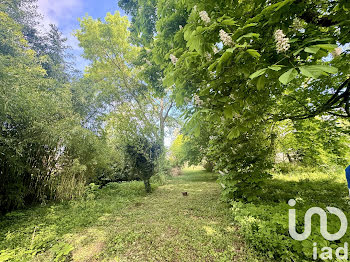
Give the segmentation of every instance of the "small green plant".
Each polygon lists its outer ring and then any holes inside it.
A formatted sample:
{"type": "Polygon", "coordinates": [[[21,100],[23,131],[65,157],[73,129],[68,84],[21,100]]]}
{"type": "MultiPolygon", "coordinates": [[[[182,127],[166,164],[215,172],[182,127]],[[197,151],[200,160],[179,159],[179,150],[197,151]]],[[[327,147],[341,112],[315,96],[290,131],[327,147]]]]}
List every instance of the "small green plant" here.
{"type": "Polygon", "coordinates": [[[54,253],[55,257],[54,261],[57,262],[66,262],[69,257],[71,253],[71,252],[74,248],[73,246],[67,243],[61,242],[60,242],[56,244],[49,250],[54,253]]]}

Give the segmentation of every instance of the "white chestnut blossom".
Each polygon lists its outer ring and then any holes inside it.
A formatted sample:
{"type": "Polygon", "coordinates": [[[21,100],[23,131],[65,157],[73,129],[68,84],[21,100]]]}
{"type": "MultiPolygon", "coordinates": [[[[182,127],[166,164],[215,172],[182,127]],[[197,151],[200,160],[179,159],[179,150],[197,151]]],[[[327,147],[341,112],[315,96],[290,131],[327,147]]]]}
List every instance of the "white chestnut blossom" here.
{"type": "Polygon", "coordinates": [[[178,58],[172,54],[170,54],[170,58],[172,63],[173,63],[175,66],[178,60],[178,58]]]}
{"type": "Polygon", "coordinates": [[[224,45],[228,46],[232,46],[233,45],[233,41],[231,37],[222,29],[221,29],[219,33],[220,38],[224,45]]]}
{"type": "Polygon", "coordinates": [[[179,29],[182,30],[183,28],[183,26],[181,25],[179,25],[179,29]]]}
{"type": "Polygon", "coordinates": [[[340,56],[342,52],[342,48],[338,47],[334,49],[332,53],[332,55],[334,58],[340,56]]]}
{"type": "Polygon", "coordinates": [[[204,103],[200,98],[199,96],[195,94],[194,97],[193,95],[195,105],[200,106],[202,106],[204,103]]]}
{"type": "Polygon", "coordinates": [[[199,17],[200,16],[202,21],[206,24],[209,24],[211,20],[206,11],[202,11],[199,13],[199,17]]]}
{"type": "Polygon", "coordinates": [[[193,9],[196,13],[197,9],[197,5],[196,4],[193,8],[193,9]]]}
{"type": "Polygon", "coordinates": [[[284,37],[286,36],[281,29],[277,29],[274,34],[276,45],[277,54],[278,53],[286,52],[290,47],[289,40],[289,38],[284,37]]]}
{"type": "Polygon", "coordinates": [[[215,54],[219,53],[219,49],[215,46],[213,46],[213,49],[212,47],[214,54],[215,54]]]}

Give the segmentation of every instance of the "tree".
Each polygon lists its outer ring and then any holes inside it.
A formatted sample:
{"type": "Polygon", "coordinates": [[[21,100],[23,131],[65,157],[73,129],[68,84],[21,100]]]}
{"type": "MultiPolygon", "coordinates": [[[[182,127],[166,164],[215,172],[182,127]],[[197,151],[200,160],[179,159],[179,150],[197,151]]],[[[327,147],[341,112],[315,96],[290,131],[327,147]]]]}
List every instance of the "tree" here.
{"type": "Polygon", "coordinates": [[[169,158],[170,162],[173,167],[182,167],[187,159],[185,148],[185,139],[183,135],[184,134],[178,134],[174,140],[172,144],[169,149],[170,153],[169,158]]]}
{"type": "Polygon", "coordinates": [[[303,120],[288,120],[280,122],[278,127],[276,129],[278,136],[276,143],[276,148],[278,151],[286,154],[290,162],[298,162],[308,166],[325,166],[329,167],[333,165],[345,166],[347,164],[349,141],[349,137],[346,133],[347,127],[348,125],[346,121],[329,116],[330,117],[319,117],[303,120]]]}
{"type": "MultiPolygon", "coordinates": [[[[172,87],[177,105],[186,109],[187,129],[197,137],[201,135],[203,125],[218,139],[215,144],[207,143],[206,153],[216,161],[216,169],[223,173],[224,194],[249,200],[256,197],[272,165],[276,134],[275,123],[286,119],[300,120],[322,116],[349,117],[349,55],[343,46],[349,42],[349,1],[330,1],[325,0],[313,1],[294,0],[276,1],[222,1],[156,1],[157,19],[155,25],[157,32],[152,43],[152,63],[156,63],[164,72],[164,86],[172,87]]],[[[141,22],[144,18],[141,11],[136,19],[141,22]]]]}
{"type": "Polygon", "coordinates": [[[75,33],[84,51],[84,56],[92,62],[85,76],[86,81],[91,82],[99,97],[101,104],[105,106],[106,111],[103,116],[109,140],[124,158],[123,165],[130,165],[144,182],[146,191],[150,192],[149,179],[154,173],[155,163],[160,155],[156,149],[159,145],[161,148],[164,137],[164,119],[170,111],[165,111],[163,103],[158,104],[154,101],[153,94],[147,87],[140,76],[140,70],[134,63],[134,59],[139,55],[139,48],[131,44],[129,40],[130,33],[128,30],[129,24],[126,17],[121,17],[117,11],[114,15],[108,13],[104,22],[87,17],[81,20],[81,29],[75,33]]]}
{"type": "Polygon", "coordinates": [[[46,78],[46,72],[41,66],[35,52],[30,48],[21,31],[21,27],[5,13],[0,10],[0,18],[1,22],[0,31],[2,36],[0,42],[0,88],[1,92],[0,101],[1,106],[0,113],[0,123],[1,127],[0,140],[1,155],[0,164],[0,169],[2,180],[0,191],[0,210],[5,211],[23,205],[50,195],[50,180],[53,170],[57,170],[58,158],[68,136],[70,129],[77,123],[70,107],[70,97],[69,88],[63,85],[60,90],[53,91],[51,87],[57,85],[54,79],[46,78]]]}
{"type": "Polygon", "coordinates": [[[143,180],[145,187],[146,192],[149,193],[152,191],[150,183],[150,178],[154,175],[156,166],[157,159],[159,155],[160,149],[160,145],[155,143],[150,142],[146,139],[140,137],[135,139],[137,140],[132,142],[134,143],[126,145],[126,156],[131,164],[133,171],[143,180]]]}
{"type": "Polygon", "coordinates": [[[82,115],[72,104],[72,89],[68,81],[56,76],[66,75],[65,68],[61,66],[64,62],[64,53],[62,49],[51,52],[56,68],[49,73],[43,66],[43,61],[47,61],[48,53],[44,57],[31,48],[22,31],[22,25],[15,21],[7,12],[3,12],[0,4],[0,128],[0,173],[2,180],[0,187],[0,212],[5,212],[15,208],[23,207],[29,204],[44,201],[48,199],[70,199],[82,194],[86,183],[93,180],[99,170],[109,165],[112,148],[108,146],[102,132],[98,135],[82,126],[82,115]]]}
{"type": "Polygon", "coordinates": [[[131,34],[130,37],[132,43],[140,47],[140,52],[138,57],[134,63],[139,66],[141,66],[140,77],[144,80],[147,85],[148,89],[153,91],[151,103],[155,111],[157,111],[159,116],[159,140],[162,146],[162,157],[164,161],[164,146],[165,130],[166,126],[170,127],[174,121],[174,118],[172,117],[175,105],[172,93],[173,93],[173,88],[164,86],[162,80],[164,77],[164,68],[157,63],[151,62],[157,59],[157,54],[154,49],[154,36],[157,31],[156,27],[157,17],[156,0],[148,1],[141,0],[137,1],[122,0],[118,2],[118,5],[128,14],[132,16],[130,30],[131,34]]]}

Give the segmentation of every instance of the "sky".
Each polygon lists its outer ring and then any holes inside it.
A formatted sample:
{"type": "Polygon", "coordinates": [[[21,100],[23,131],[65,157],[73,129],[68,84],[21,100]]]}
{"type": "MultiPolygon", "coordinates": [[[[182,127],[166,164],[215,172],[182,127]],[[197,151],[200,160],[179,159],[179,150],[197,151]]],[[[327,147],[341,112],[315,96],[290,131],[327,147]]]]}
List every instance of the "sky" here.
{"type": "Polygon", "coordinates": [[[82,18],[87,14],[95,19],[99,18],[103,19],[108,12],[113,13],[118,10],[122,15],[126,15],[123,11],[119,9],[117,0],[98,0],[100,1],[92,0],[38,0],[37,4],[39,13],[43,16],[41,23],[44,28],[49,28],[49,24],[55,24],[67,39],[67,44],[72,47],[72,52],[76,57],[76,65],[78,69],[83,71],[84,67],[89,63],[81,57],[82,51],[78,45],[78,41],[72,34],[73,31],[79,28],[79,23],[78,18],[82,18]]]}

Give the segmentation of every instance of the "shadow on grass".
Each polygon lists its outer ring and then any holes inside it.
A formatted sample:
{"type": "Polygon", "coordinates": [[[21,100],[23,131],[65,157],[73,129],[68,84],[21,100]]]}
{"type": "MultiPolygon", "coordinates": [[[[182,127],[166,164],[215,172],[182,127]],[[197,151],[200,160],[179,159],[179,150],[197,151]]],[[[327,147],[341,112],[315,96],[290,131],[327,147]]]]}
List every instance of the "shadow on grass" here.
{"type": "Polygon", "coordinates": [[[318,179],[316,174],[310,174],[310,179],[304,179],[297,181],[289,181],[284,179],[283,176],[269,180],[264,186],[263,192],[260,196],[258,200],[255,201],[256,204],[265,204],[286,203],[291,199],[296,199],[299,204],[310,206],[321,207],[332,206],[347,210],[349,206],[348,201],[349,198],[346,183],[337,180],[331,177],[327,178],[318,179]]]}
{"type": "Polygon", "coordinates": [[[63,235],[74,233],[96,224],[99,220],[107,215],[118,216],[120,210],[128,208],[136,201],[146,196],[143,183],[138,181],[124,183],[112,183],[102,189],[97,189],[89,192],[84,198],[77,200],[73,200],[61,203],[51,203],[45,206],[38,206],[22,210],[14,211],[0,217],[0,261],[4,261],[1,256],[9,257],[8,261],[18,261],[12,260],[15,256],[20,261],[28,261],[38,252],[44,252],[50,249],[56,243],[63,240],[63,235]]]}
{"type": "Polygon", "coordinates": [[[170,180],[174,181],[185,182],[213,182],[217,181],[218,177],[218,175],[214,173],[209,172],[204,170],[198,169],[192,169],[188,168],[190,169],[185,169],[182,175],[175,177],[171,178],[170,180]]]}

